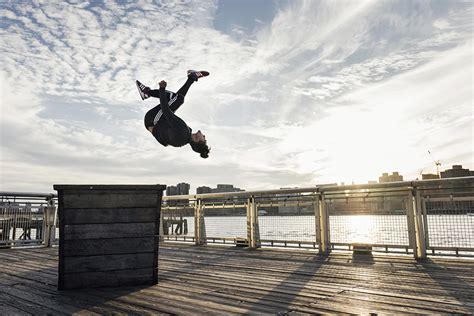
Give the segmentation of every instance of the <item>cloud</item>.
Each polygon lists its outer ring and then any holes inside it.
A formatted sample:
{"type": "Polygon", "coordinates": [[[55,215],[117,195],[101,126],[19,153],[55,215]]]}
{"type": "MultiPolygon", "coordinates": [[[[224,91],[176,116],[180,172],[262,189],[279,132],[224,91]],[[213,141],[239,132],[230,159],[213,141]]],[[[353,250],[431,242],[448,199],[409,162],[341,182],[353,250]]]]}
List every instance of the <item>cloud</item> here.
{"type": "Polygon", "coordinates": [[[280,2],[274,15],[248,25],[236,25],[236,37],[214,28],[219,2],[164,1],[152,2],[143,0],[123,3],[77,1],[4,3],[0,11],[2,40],[0,44],[1,62],[1,187],[5,190],[51,191],[54,182],[167,183],[190,182],[193,186],[229,183],[248,189],[312,185],[316,183],[376,179],[380,173],[396,169],[412,176],[421,167],[430,168],[424,147],[430,148],[445,165],[460,162],[472,168],[472,73],[472,3],[424,1],[357,2],[353,1],[302,1],[280,2]],[[183,82],[188,68],[208,69],[212,74],[192,86],[178,114],[195,130],[200,129],[205,133],[212,148],[210,159],[204,160],[187,148],[162,148],[145,129],[142,120],[145,112],[158,103],[157,99],[139,100],[134,83],[136,78],[155,88],[159,80],[166,79],[171,90],[177,90],[183,82]]]}

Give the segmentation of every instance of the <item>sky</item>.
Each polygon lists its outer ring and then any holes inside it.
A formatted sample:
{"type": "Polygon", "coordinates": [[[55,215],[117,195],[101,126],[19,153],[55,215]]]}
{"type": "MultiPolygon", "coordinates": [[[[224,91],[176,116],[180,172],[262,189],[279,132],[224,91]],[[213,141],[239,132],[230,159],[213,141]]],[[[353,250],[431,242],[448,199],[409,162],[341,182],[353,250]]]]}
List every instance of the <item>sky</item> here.
{"type": "Polygon", "coordinates": [[[196,1],[184,0],[56,1],[0,0],[0,162],[0,191],[54,192],[52,184],[164,184],[191,183],[191,194],[200,186],[216,187],[220,182],[249,190],[277,189],[283,187],[307,187],[325,183],[366,183],[386,172],[398,171],[407,180],[415,179],[422,173],[436,173],[435,159],[441,161],[441,171],[457,163],[474,170],[473,137],[473,69],[474,5],[472,1],[441,0],[393,1],[252,0],[196,1]],[[202,130],[211,149],[209,159],[202,159],[187,146],[179,148],[161,146],[144,127],[143,118],[148,110],[159,103],[158,99],[141,100],[134,84],[136,79],[155,89],[162,79],[168,81],[168,90],[177,91],[185,81],[187,69],[207,70],[211,75],[194,83],[177,113],[194,131],[202,130]]]}

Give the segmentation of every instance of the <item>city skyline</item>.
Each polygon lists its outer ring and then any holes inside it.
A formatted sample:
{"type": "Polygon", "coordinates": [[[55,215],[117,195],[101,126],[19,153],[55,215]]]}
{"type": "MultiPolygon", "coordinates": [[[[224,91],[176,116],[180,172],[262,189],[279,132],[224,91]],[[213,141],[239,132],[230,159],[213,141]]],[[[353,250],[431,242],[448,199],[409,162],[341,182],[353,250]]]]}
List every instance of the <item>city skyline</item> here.
{"type": "Polygon", "coordinates": [[[1,54],[0,189],[6,191],[50,192],[54,183],[90,184],[177,183],[183,178],[192,183],[233,183],[248,190],[311,186],[317,183],[366,183],[377,178],[384,172],[398,171],[408,179],[415,179],[422,173],[437,173],[436,160],[443,166],[460,165],[473,170],[473,70],[474,4],[470,1],[403,0],[375,1],[274,0],[136,1],[84,1],[72,0],[56,2],[30,1],[3,1],[0,5],[1,54]],[[209,159],[202,159],[187,146],[180,148],[161,147],[143,126],[144,113],[157,103],[157,99],[141,101],[134,84],[136,78],[153,88],[164,78],[170,90],[177,90],[186,78],[186,69],[209,70],[210,74],[192,86],[178,115],[195,131],[202,130],[211,148],[209,159]]]}
{"type": "MultiPolygon", "coordinates": [[[[397,171],[393,171],[392,174],[385,172],[375,180],[371,180],[367,181],[367,184],[401,181],[420,180],[426,180],[444,178],[459,177],[474,176],[474,170],[471,170],[460,165],[453,165],[450,169],[440,170],[439,174],[422,173],[415,179],[407,179],[397,171]]],[[[194,191],[190,188],[194,188],[196,194],[216,193],[223,192],[230,192],[247,191],[238,187],[234,187],[234,184],[216,184],[216,188],[212,188],[206,185],[196,186],[186,182],[182,182],[175,185],[169,185],[166,191],[167,195],[186,195],[191,194],[190,191],[194,191]],[[180,190],[176,189],[181,185],[187,187],[187,193],[176,193],[180,190]],[[176,192],[173,194],[168,194],[168,192],[176,192]]],[[[362,183],[346,183],[342,182],[341,185],[346,184],[364,184],[362,183]]],[[[279,188],[284,190],[284,187],[279,188]]]]}

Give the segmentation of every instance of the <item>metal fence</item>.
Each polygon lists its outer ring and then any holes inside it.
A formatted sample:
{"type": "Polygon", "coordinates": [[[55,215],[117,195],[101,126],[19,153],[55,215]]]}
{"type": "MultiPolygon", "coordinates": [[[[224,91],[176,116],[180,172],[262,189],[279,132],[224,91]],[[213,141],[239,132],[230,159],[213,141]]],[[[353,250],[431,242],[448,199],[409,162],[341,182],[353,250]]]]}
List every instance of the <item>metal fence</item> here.
{"type": "Polygon", "coordinates": [[[55,198],[53,194],[9,192],[0,192],[0,248],[24,245],[33,245],[44,244],[49,245],[56,242],[57,231],[55,223],[50,223],[56,221],[56,215],[55,198]]]}
{"type": "MultiPolygon", "coordinates": [[[[160,235],[163,241],[191,242],[197,244],[218,243],[252,247],[293,247],[315,249],[323,253],[335,250],[362,250],[378,252],[408,253],[420,258],[430,255],[474,256],[474,177],[340,186],[334,185],[305,188],[190,195],[162,197],[160,235]]],[[[57,242],[56,197],[52,194],[0,192],[0,248],[30,244],[43,244],[50,245],[57,242]]]]}
{"type": "Polygon", "coordinates": [[[168,214],[186,211],[188,226],[187,234],[177,234],[169,231],[163,235],[164,240],[187,241],[198,244],[215,243],[228,243],[252,247],[294,247],[318,249],[321,253],[339,249],[412,254],[416,257],[424,257],[428,255],[440,255],[474,256],[474,177],[445,179],[397,182],[376,184],[340,186],[333,185],[309,188],[191,195],[164,197],[162,212],[166,223],[168,214]],[[181,204],[177,203],[180,198],[181,204]]]}
{"type": "Polygon", "coordinates": [[[432,254],[453,251],[458,255],[464,255],[474,251],[474,195],[472,191],[472,186],[464,185],[466,186],[446,183],[440,188],[429,186],[425,186],[420,192],[421,206],[423,214],[424,227],[426,246],[427,251],[432,254]]]}

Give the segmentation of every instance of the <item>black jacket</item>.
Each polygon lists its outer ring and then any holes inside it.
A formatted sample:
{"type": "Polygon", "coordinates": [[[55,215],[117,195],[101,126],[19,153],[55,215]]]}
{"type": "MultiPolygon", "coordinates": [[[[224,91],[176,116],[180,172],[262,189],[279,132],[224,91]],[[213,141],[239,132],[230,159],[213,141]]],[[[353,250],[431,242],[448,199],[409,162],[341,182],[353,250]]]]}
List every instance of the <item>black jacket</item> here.
{"type": "Polygon", "coordinates": [[[192,131],[183,120],[174,114],[171,110],[168,102],[165,88],[160,88],[159,91],[161,108],[163,115],[154,127],[152,133],[155,138],[164,146],[170,145],[174,147],[180,147],[185,145],[189,143],[191,139],[191,133],[192,131]]]}

